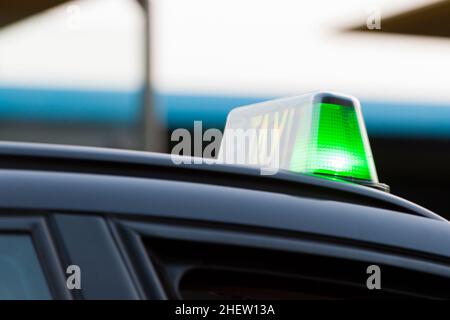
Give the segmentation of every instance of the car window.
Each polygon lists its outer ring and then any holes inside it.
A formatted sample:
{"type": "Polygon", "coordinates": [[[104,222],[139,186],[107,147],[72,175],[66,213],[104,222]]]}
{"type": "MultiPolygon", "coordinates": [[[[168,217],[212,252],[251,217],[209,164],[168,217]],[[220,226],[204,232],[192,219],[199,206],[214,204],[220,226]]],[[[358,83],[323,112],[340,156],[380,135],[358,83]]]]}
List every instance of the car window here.
{"type": "Polygon", "coordinates": [[[0,234],[0,300],[11,299],[51,299],[50,291],[47,285],[43,271],[41,267],[30,235],[22,234],[0,234]]]}
{"type": "MultiPolygon", "coordinates": [[[[214,228],[171,226],[160,224],[129,222],[125,225],[142,236],[130,242],[133,233],[126,235],[124,239],[132,257],[145,253],[145,258],[140,258],[133,263],[141,262],[148,258],[147,271],[137,270],[146,285],[162,289],[168,298],[181,299],[310,299],[433,298],[448,298],[450,281],[447,269],[433,256],[427,257],[406,251],[401,252],[382,246],[377,246],[376,250],[368,245],[364,247],[356,241],[351,243],[329,241],[324,239],[306,240],[299,236],[287,239],[278,235],[269,235],[268,229],[264,235],[246,234],[243,230],[230,232],[214,228]],[[380,290],[371,290],[367,282],[370,278],[369,266],[375,266],[382,270],[382,285],[380,290]],[[427,268],[422,268],[424,262],[427,268]]],[[[149,296],[154,295],[157,290],[149,290],[149,296]]]]}

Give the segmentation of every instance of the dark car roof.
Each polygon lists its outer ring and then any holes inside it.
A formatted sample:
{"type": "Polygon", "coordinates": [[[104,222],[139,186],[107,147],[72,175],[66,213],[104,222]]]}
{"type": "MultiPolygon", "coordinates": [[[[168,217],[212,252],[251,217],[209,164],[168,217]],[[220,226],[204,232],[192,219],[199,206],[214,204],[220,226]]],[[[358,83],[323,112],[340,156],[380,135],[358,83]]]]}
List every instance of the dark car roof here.
{"type": "MultiPolygon", "coordinates": [[[[388,193],[350,183],[333,181],[285,171],[281,171],[274,175],[262,176],[258,168],[236,165],[183,163],[175,166],[171,155],[165,154],[114,149],[55,145],[32,143],[0,142],[0,169],[16,169],[92,173],[125,176],[149,177],[180,181],[189,181],[268,191],[273,191],[308,197],[341,201],[389,209],[439,220],[446,220],[436,214],[411,202],[388,193]]],[[[195,158],[174,157],[178,159],[191,160],[195,158]]]]}
{"type": "Polygon", "coordinates": [[[364,187],[282,172],[272,176],[260,176],[258,169],[231,166],[189,165],[174,166],[169,156],[138,152],[28,144],[0,143],[0,207],[4,213],[31,210],[39,212],[70,212],[112,215],[133,218],[178,220],[261,230],[269,229],[273,232],[291,233],[343,239],[404,249],[450,258],[450,224],[442,218],[420,207],[392,195],[364,187]]]}

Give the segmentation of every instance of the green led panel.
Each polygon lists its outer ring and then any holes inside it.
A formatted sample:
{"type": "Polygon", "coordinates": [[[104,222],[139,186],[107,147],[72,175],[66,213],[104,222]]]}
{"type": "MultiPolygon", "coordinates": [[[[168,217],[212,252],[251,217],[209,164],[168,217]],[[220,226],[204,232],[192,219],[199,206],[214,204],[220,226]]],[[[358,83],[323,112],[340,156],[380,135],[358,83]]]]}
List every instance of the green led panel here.
{"type": "Polygon", "coordinates": [[[354,107],[327,103],[321,103],[316,105],[313,111],[309,138],[305,143],[303,137],[299,137],[298,141],[304,141],[297,143],[292,158],[291,169],[295,171],[329,176],[339,178],[360,179],[370,181],[372,179],[369,160],[370,150],[366,150],[365,147],[362,134],[359,126],[358,117],[354,107]]]}
{"type": "Polygon", "coordinates": [[[308,171],[317,174],[324,174],[370,180],[371,178],[367,156],[359,126],[357,115],[353,107],[322,103],[318,115],[319,118],[317,131],[311,142],[317,144],[311,155],[308,171]]]}

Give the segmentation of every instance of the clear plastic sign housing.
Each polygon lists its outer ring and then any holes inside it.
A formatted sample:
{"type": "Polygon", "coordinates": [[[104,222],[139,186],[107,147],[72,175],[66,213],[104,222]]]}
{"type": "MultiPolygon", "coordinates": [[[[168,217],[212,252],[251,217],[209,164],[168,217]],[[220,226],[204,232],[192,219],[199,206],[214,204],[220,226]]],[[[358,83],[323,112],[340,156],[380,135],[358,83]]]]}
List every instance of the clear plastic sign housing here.
{"type": "Polygon", "coordinates": [[[276,158],[276,164],[280,169],[327,178],[350,181],[387,190],[387,186],[379,183],[369,142],[359,102],[356,98],[341,94],[325,92],[317,92],[298,96],[268,101],[247,106],[235,108],[229,113],[218,158],[223,161],[225,159],[238,159],[245,164],[266,166],[276,158]],[[238,140],[240,135],[244,135],[244,139],[238,140]]]}

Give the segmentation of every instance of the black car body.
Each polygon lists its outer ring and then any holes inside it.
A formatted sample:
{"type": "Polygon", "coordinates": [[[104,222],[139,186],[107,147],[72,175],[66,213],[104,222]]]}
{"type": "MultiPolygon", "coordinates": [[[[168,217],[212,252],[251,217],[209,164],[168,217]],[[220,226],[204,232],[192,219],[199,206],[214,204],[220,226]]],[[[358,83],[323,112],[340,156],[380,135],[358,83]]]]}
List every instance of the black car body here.
{"type": "Polygon", "coordinates": [[[14,266],[8,273],[22,280],[3,283],[2,298],[60,299],[273,298],[295,299],[306,298],[426,297],[450,298],[450,224],[438,215],[388,193],[356,185],[285,172],[270,176],[261,176],[256,168],[221,165],[174,165],[169,155],[91,148],[9,143],[0,143],[0,242],[0,255],[5,269],[9,260],[14,266]],[[378,265],[382,273],[382,290],[369,290],[366,285],[369,265],[378,265]],[[69,265],[79,266],[81,273],[81,289],[68,289],[67,283],[69,265]],[[26,237],[32,240],[36,263],[22,256],[31,250],[19,246],[13,250],[16,236],[26,237]]]}

